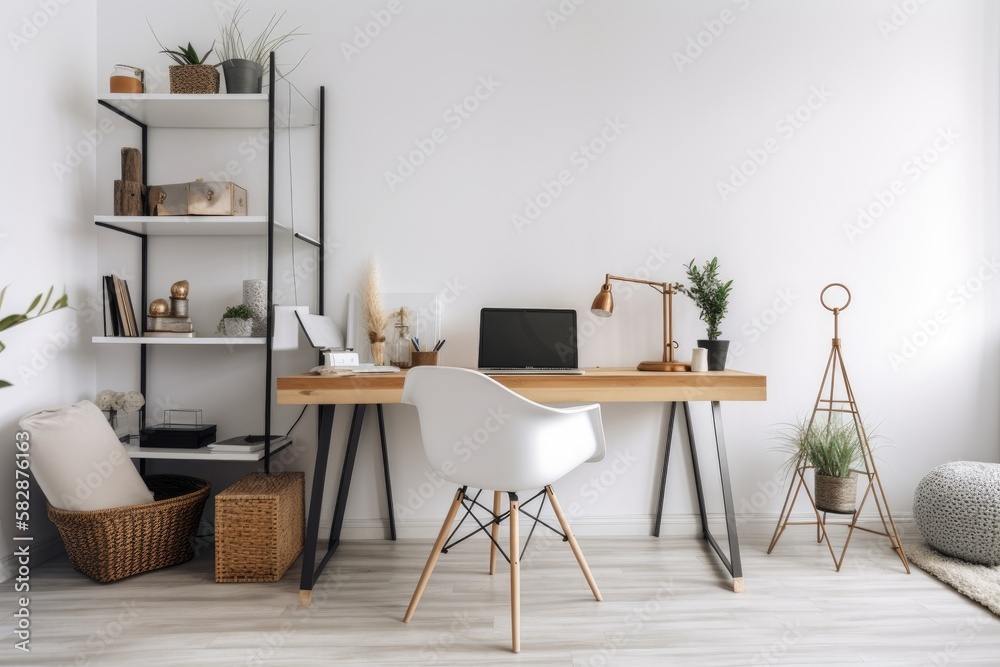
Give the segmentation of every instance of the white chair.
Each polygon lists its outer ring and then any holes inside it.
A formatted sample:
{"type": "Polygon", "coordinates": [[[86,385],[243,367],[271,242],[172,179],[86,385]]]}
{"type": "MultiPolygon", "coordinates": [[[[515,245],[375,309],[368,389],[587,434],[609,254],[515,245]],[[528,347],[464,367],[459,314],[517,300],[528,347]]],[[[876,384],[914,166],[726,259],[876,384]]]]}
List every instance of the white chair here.
{"type": "Polygon", "coordinates": [[[440,554],[444,551],[460,506],[476,519],[480,530],[491,537],[490,575],[495,571],[499,522],[510,518],[510,546],[512,651],[520,651],[519,512],[539,521],[522,509],[516,492],[542,487],[538,495],[548,499],[570,546],[597,601],[603,599],[552,488],[552,484],[584,462],[604,459],[606,449],[599,404],[554,409],[525,399],[487,376],[470,369],[424,366],[408,370],[401,401],[417,407],[423,445],[433,470],[459,487],[406,611],[404,622],[411,620],[440,554]],[[474,506],[484,507],[465,494],[469,487],[494,490],[492,518],[484,524],[471,513],[474,506]],[[509,493],[509,512],[501,514],[501,492],[509,493]]]}

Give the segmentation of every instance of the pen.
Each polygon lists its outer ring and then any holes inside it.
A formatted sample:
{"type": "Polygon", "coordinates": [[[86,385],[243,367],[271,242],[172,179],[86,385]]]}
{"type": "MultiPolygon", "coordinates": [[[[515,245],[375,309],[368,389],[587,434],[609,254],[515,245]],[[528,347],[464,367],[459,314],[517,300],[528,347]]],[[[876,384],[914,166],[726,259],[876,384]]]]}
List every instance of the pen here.
{"type": "Polygon", "coordinates": [[[438,352],[443,346],[446,341],[445,339],[442,339],[438,341],[438,342],[435,346],[433,351],[438,352]]]}
{"type": "Polygon", "coordinates": [[[415,350],[415,351],[419,352],[420,351],[419,344],[419,339],[417,338],[413,338],[415,339],[411,339],[411,342],[415,350]]]}

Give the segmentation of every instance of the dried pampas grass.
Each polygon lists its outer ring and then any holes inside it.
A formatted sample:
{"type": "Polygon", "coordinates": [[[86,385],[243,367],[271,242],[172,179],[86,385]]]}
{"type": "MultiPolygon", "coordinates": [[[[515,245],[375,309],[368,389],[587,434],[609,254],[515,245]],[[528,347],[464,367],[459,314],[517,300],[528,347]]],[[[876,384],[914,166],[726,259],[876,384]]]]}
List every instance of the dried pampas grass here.
{"type": "Polygon", "coordinates": [[[385,341],[385,337],[382,333],[388,325],[388,316],[383,305],[379,281],[379,273],[378,266],[374,257],[370,257],[368,265],[362,280],[361,289],[361,296],[363,307],[364,324],[367,330],[369,338],[372,343],[385,341]]]}

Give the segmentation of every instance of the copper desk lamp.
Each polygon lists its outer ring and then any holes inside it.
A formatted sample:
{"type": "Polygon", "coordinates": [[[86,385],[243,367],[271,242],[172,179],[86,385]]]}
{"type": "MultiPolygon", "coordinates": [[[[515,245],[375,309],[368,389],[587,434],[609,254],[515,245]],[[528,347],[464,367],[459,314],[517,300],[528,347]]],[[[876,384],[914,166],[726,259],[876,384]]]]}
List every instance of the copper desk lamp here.
{"type": "Polygon", "coordinates": [[[614,305],[610,280],[614,280],[648,285],[663,295],[663,350],[662,361],[644,361],[638,364],[637,369],[641,371],[654,371],[665,372],[690,371],[690,364],[676,361],[674,357],[674,349],[679,345],[673,340],[672,331],[672,298],[674,291],[672,284],[622,277],[606,274],[606,278],[601,290],[593,302],[590,310],[594,315],[606,318],[612,316],[614,305]]]}

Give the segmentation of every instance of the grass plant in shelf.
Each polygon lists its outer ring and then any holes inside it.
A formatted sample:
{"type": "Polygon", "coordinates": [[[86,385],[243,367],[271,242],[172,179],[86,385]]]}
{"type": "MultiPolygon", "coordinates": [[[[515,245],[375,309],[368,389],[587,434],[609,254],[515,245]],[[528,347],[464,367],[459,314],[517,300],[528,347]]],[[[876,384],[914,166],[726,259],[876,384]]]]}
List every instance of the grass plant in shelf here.
{"type": "Polygon", "coordinates": [[[830,420],[822,423],[813,422],[788,425],[779,436],[783,449],[789,453],[788,465],[794,470],[804,463],[814,468],[815,477],[814,497],[817,510],[851,515],[855,510],[857,490],[857,474],[855,470],[864,458],[855,421],[830,420]]]}
{"type": "MultiPolygon", "coordinates": [[[[242,24],[248,12],[244,2],[240,2],[232,12],[231,18],[220,26],[220,40],[217,52],[225,77],[227,94],[247,94],[260,93],[262,89],[263,77],[267,74],[270,63],[270,54],[302,34],[297,31],[301,25],[286,32],[278,32],[277,27],[287,13],[274,14],[262,30],[254,37],[246,36],[242,24]]],[[[285,76],[297,67],[298,63],[287,72],[282,72],[285,76]]]]}

